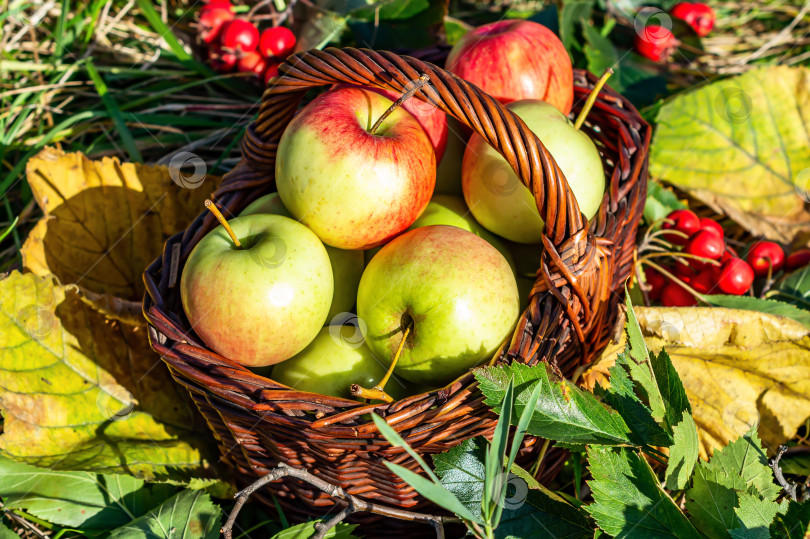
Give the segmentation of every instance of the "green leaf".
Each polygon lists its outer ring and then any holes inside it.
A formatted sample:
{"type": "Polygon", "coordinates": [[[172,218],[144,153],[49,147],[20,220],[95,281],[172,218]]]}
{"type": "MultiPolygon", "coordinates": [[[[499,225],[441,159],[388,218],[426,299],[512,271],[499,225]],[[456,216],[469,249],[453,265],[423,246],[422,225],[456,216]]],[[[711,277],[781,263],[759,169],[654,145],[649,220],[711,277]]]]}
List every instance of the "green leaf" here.
{"type": "Polygon", "coordinates": [[[595,501],[586,508],[601,529],[611,535],[629,538],[671,537],[681,539],[697,539],[701,537],[671,498],[660,488],[658,479],[644,458],[634,450],[627,448],[610,448],[592,446],[587,450],[592,478],[589,482],[595,501]]]}
{"type": "Polygon", "coordinates": [[[583,513],[546,489],[530,489],[526,492],[524,501],[517,496],[522,492],[515,486],[515,496],[508,500],[499,524],[495,531],[495,537],[499,539],[544,539],[548,538],[563,539],[581,539],[593,537],[593,529],[583,513]]]}
{"type": "Polygon", "coordinates": [[[377,25],[372,18],[370,21],[364,21],[351,17],[348,24],[357,43],[362,43],[369,48],[380,49],[409,49],[432,46],[437,42],[439,34],[443,28],[444,17],[447,15],[446,2],[431,2],[428,8],[409,18],[382,20],[377,25]]]}
{"type": "Polygon", "coordinates": [[[405,481],[424,497],[443,508],[454,513],[463,519],[482,524],[481,520],[477,517],[454,495],[440,484],[435,483],[408,469],[390,462],[384,461],[386,467],[405,481]]]}
{"type": "Polygon", "coordinates": [[[660,108],[650,154],[650,175],[681,187],[710,205],[721,210],[754,234],[765,234],[774,239],[790,240],[801,229],[807,229],[809,221],[803,205],[810,189],[807,170],[810,166],[810,154],[807,150],[808,138],[805,122],[810,115],[810,70],[804,67],[770,66],[751,70],[742,75],[723,79],[677,95],[660,108]]]}
{"type": "Polygon", "coordinates": [[[795,320],[806,327],[810,328],[810,311],[799,308],[789,303],[767,299],[762,299],[749,296],[715,295],[704,295],[703,299],[708,303],[715,306],[737,309],[756,311],[781,316],[795,320]]]}
{"type": "Polygon", "coordinates": [[[86,529],[111,529],[125,524],[155,507],[173,495],[177,489],[168,484],[146,484],[143,480],[125,475],[105,475],[86,472],[75,472],[57,471],[39,468],[0,457],[0,491],[7,509],[23,509],[36,517],[62,526],[79,527],[86,529]]]}
{"type": "MultiPolygon", "coordinates": [[[[774,501],[781,491],[780,487],[774,483],[772,470],[768,464],[768,460],[755,428],[733,442],[721,450],[715,452],[708,464],[710,468],[717,470],[722,477],[735,478],[741,479],[747,491],[759,495],[767,501],[774,501]]],[[[728,487],[735,488],[736,483],[729,483],[728,487]]]]}
{"type": "Polygon", "coordinates": [[[19,539],[19,536],[10,529],[0,522],[0,539],[19,539]]]}
{"type": "Polygon", "coordinates": [[[704,462],[700,462],[695,471],[690,489],[686,493],[686,500],[685,505],[691,516],[693,524],[705,534],[710,537],[728,537],[728,530],[736,525],[735,509],[737,502],[737,492],[731,484],[742,490],[746,489],[745,484],[739,477],[725,477],[722,471],[712,468],[704,462]]]}
{"type": "Polygon", "coordinates": [[[653,180],[649,180],[647,196],[643,215],[646,223],[650,224],[663,219],[673,210],[686,208],[687,206],[679,200],[672,190],[653,180]]]}
{"type": "Polygon", "coordinates": [[[678,373],[665,349],[661,349],[657,356],[653,353],[650,354],[652,365],[660,395],[665,404],[665,423],[671,429],[682,421],[685,415],[690,415],[692,411],[688,396],[678,373]]]}
{"type": "Polygon", "coordinates": [[[201,491],[194,491],[184,490],[167,500],[147,514],[136,519],[131,522],[112,531],[108,536],[112,539],[172,539],[186,537],[191,537],[203,539],[215,539],[219,537],[221,514],[220,508],[213,504],[209,496],[201,491]]]}
{"type": "Polygon", "coordinates": [[[509,380],[501,406],[501,413],[491,440],[490,447],[485,462],[486,469],[484,498],[482,507],[482,511],[485,515],[484,519],[493,526],[497,526],[497,503],[502,497],[502,493],[506,488],[506,479],[502,472],[506,455],[507,444],[510,431],[509,427],[511,415],[511,411],[514,407],[514,380],[509,380]]]}
{"type": "Polygon", "coordinates": [[[777,286],[773,294],[781,300],[792,304],[803,309],[810,309],[810,266],[806,266],[787,275],[777,286]]]}
{"type": "Polygon", "coordinates": [[[584,48],[584,52],[588,62],[587,69],[597,75],[601,75],[607,68],[612,68],[615,73],[610,80],[610,85],[620,92],[623,88],[621,80],[621,69],[619,53],[611,41],[600,33],[596,26],[583,19],[581,22],[584,36],[586,41],[584,48]]]}
{"type": "Polygon", "coordinates": [[[460,19],[458,19],[448,16],[444,17],[444,29],[446,37],[446,41],[448,45],[453,45],[461,39],[472,27],[460,19]]]}
{"type": "Polygon", "coordinates": [[[352,12],[351,16],[361,19],[370,20],[374,20],[376,16],[381,20],[408,19],[422,12],[430,7],[429,0],[382,0],[384,1],[374,3],[372,7],[363,7],[352,12]]]}
{"type": "Polygon", "coordinates": [[[682,421],[674,426],[674,442],[670,448],[669,456],[665,476],[666,488],[670,490],[682,490],[687,484],[693,472],[699,456],[699,441],[695,422],[690,414],[684,414],[682,421]]]}
{"type": "MultiPolygon", "coordinates": [[[[319,531],[315,527],[316,521],[309,521],[288,528],[274,535],[271,539],[309,539],[319,531]]],[[[352,533],[358,525],[341,522],[328,531],[324,536],[325,539],[354,539],[357,537],[352,533]]]]}
{"type": "Polygon", "coordinates": [[[516,392],[515,412],[512,417],[513,425],[526,405],[536,385],[541,384],[540,395],[533,415],[527,430],[529,434],[553,440],[577,444],[632,445],[629,429],[619,414],[607,408],[592,394],[582,390],[567,380],[558,380],[552,375],[548,366],[543,364],[532,367],[522,364],[513,364],[476,369],[475,374],[481,390],[486,398],[485,403],[499,413],[505,390],[510,380],[514,377],[516,392]]]}
{"type": "Polygon", "coordinates": [[[431,479],[434,483],[438,484],[439,480],[420,455],[415,452],[410,446],[383,418],[373,412],[371,415],[374,422],[380,432],[393,446],[402,448],[415,460],[431,479]]]}
{"type": "Polygon", "coordinates": [[[442,485],[458,499],[476,518],[480,518],[486,471],[485,461],[488,445],[485,439],[478,437],[466,441],[444,453],[432,455],[436,474],[439,476],[442,485]]]}
{"type": "Polygon", "coordinates": [[[738,506],[735,510],[736,526],[729,531],[732,539],[771,539],[770,528],[777,514],[787,506],[786,501],[784,507],[773,501],[762,500],[759,496],[743,492],[738,494],[738,506]]]}
{"type": "Polygon", "coordinates": [[[659,422],[665,417],[666,407],[657,382],[654,369],[650,359],[640,326],[634,312],[632,304],[627,294],[625,300],[627,316],[625,327],[628,345],[628,357],[627,366],[631,377],[644,391],[654,419],[659,422]]]}
{"type": "Polygon", "coordinates": [[[636,445],[644,445],[669,447],[673,442],[672,436],[655,421],[650,410],[638,397],[634,391],[634,385],[625,368],[629,360],[625,354],[619,354],[615,365],[609,369],[610,375],[610,388],[606,391],[599,386],[595,387],[595,393],[620,414],[630,429],[632,434],[631,438],[636,445]]]}
{"type": "Polygon", "coordinates": [[[566,50],[581,49],[576,40],[575,26],[578,21],[590,19],[594,4],[594,0],[574,0],[564,2],[559,16],[560,36],[566,50]]]}
{"type": "Polygon", "coordinates": [[[799,502],[790,501],[785,511],[777,515],[770,528],[771,536],[787,539],[805,539],[810,530],[810,503],[806,502],[799,503],[799,502]]]}

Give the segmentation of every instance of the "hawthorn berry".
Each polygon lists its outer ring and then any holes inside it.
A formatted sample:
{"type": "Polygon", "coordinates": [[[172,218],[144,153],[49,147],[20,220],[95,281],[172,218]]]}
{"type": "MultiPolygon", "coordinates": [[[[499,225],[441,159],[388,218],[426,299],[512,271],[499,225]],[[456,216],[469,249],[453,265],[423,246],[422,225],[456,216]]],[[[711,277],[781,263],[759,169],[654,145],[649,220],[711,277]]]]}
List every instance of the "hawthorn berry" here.
{"type": "Polygon", "coordinates": [[[651,267],[645,267],[644,269],[645,281],[649,288],[648,296],[651,300],[655,301],[659,299],[663,289],[667,283],[667,279],[658,271],[651,267]]]}
{"type": "Polygon", "coordinates": [[[282,62],[274,62],[270,61],[267,66],[264,75],[264,81],[267,85],[271,79],[279,75],[279,67],[282,62]]]}
{"type": "Polygon", "coordinates": [[[227,73],[232,71],[236,66],[238,59],[235,53],[225,51],[220,47],[216,47],[209,52],[209,60],[214,70],[220,73],[227,73]]]}
{"type": "Polygon", "coordinates": [[[210,0],[203,3],[200,9],[201,14],[213,9],[224,9],[232,13],[233,11],[233,6],[229,0],[210,0]]]}
{"type": "Polygon", "coordinates": [[[671,15],[686,22],[700,37],[704,37],[710,33],[716,21],[716,15],[711,7],[703,3],[694,3],[682,2],[675,5],[670,12],[671,15]]]}
{"type": "Polygon", "coordinates": [[[241,19],[233,19],[225,24],[220,31],[220,44],[225,48],[239,50],[246,52],[255,51],[257,47],[259,39],[259,33],[257,27],[251,22],[241,19]]]}
{"type": "Polygon", "coordinates": [[[666,230],[675,230],[686,235],[686,237],[674,234],[663,234],[664,239],[675,245],[682,245],[686,243],[689,237],[700,229],[700,220],[694,212],[686,209],[673,210],[668,214],[662,228],[666,230]]]}
{"type": "Polygon", "coordinates": [[[697,299],[688,291],[681,286],[675,283],[668,283],[661,292],[661,302],[664,306],[671,307],[685,307],[697,305],[697,299]]]}
{"type": "MultiPolygon", "coordinates": [[[[717,235],[715,231],[701,230],[691,236],[684,248],[684,252],[694,256],[715,260],[720,259],[723,255],[725,249],[725,245],[722,238],[717,235]]],[[[691,262],[698,267],[702,267],[702,261],[694,260],[691,262]]]]}
{"type": "Polygon", "coordinates": [[[784,250],[777,244],[770,241],[762,241],[753,245],[745,258],[753,270],[755,275],[760,277],[768,275],[769,267],[772,267],[772,273],[775,273],[783,267],[785,259],[784,250]]]}
{"type": "Polygon", "coordinates": [[[700,226],[700,230],[712,232],[716,234],[722,241],[724,238],[724,230],[717,221],[709,218],[703,217],[699,219],[700,226]]]}
{"type": "Polygon", "coordinates": [[[261,34],[259,42],[259,52],[266,58],[276,57],[283,58],[292,53],[295,47],[296,39],[292,31],[287,28],[282,26],[266,28],[261,34]]]}
{"type": "Polygon", "coordinates": [[[218,37],[224,24],[233,19],[234,17],[230,10],[217,7],[214,7],[201,12],[199,22],[199,35],[203,42],[208,43],[213,43],[218,37]]]}
{"type": "Polygon", "coordinates": [[[696,276],[696,272],[694,267],[685,260],[677,260],[674,265],[672,269],[672,273],[681,280],[686,283],[690,283],[692,279],[696,276]]]}
{"type": "Polygon", "coordinates": [[[792,271],[807,266],[810,262],[810,249],[800,249],[792,253],[786,258],[785,265],[786,271],[792,271]]]}
{"type": "Polygon", "coordinates": [[[660,62],[667,59],[677,47],[679,43],[669,29],[658,25],[652,25],[645,28],[635,36],[634,45],[636,52],[642,56],[655,62],[660,62]]]}
{"type": "Polygon", "coordinates": [[[739,258],[731,258],[722,264],[717,275],[717,284],[721,291],[727,294],[736,295],[741,295],[747,292],[750,288],[754,278],[753,270],[747,262],[739,258]]]}
{"type": "Polygon", "coordinates": [[[254,51],[250,51],[242,54],[237,63],[237,71],[244,73],[253,73],[257,76],[261,76],[264,74],[266,67],[266,60],[258,53],[254,51]]]}
{"type": "Polygon", "coordinates": [[[710,293],[717,286],[717,273],[716,269],[712,267],[708,267],[699,272],[691,281],[689,284],[697,291],[703,294],[710,293]]]}

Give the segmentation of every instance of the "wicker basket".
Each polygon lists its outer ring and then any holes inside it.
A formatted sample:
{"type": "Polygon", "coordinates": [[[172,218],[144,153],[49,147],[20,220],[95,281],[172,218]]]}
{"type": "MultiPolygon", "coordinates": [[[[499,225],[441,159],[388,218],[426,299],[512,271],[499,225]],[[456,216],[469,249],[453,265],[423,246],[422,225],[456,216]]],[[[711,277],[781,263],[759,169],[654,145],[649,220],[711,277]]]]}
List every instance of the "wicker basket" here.
{"type": "MultiPolygon", "coordinates": [[[[583,129],[595,141],[603,157],[608,188],[599,212],[589,224],[582,216],[564,178],[548,152],[519,118],[476,87],[429,63],[391,53],[346,48],[300,53],[289,58],[264,94],[257,120],[250,126],[242,143],[243,160],[228,174],[214,196],[217,203],[234,216],[255,198],[273,190],[277,143],[308,89],[338,83],[350,83],[400,90],[426,72],[431,80],[415,97],[431,101],[481,135],[505,157],[534,194],[545,224],[542,264],[527,307],[522,314],[513,337],[499,351],[499,361],[552,362],[566,375],[598,354],[611,338],[625,281],[632,271],[637,225],[645,203],[650,128],[629,103],[610,88],[603,89],[583,129]]],[[[421,454],[441,453],[472,437],[492,434],[496,418],[485,405],[472,374],[466,373],[445,388],[385,405],[364,405],[356,401],[296,391],[254,373],[209,350],[191,330],[180,303],[178,278],[191,249],[218,223],[204,211],[188,228],[167,240],[162,256],[143,273],[147,290],[144,305],[152,347],[162,356],[176,381],[187,388],[218,441],[223,459],[244,487],[282,462],[303,468],[361,498],[402,509],[438,511],[380,463],[384,458],[418,471],[418,467],[403,450],[390,447],[366,415],[372,410],[381,415],[421,454]]],[[[334,511],[335,499],[292,478],[273,483],[272,492],[290,519],[303,519],[334,511]]],[[[386,536],[396,535],[397,526],[414,533],[414,524],[391,521],[372,514],[355,514],[354,519],[366,525],[384,526],[386,536]]],[[[579,70],[575,74],[575,108],[582,105],[596,78],[579,70]]],[[[546,475],[558,469],[564,456],[559,452],[545,456],[546,475]]],[[[529,436],[523,454],[527,459],[541,444],[529,436]]],[[[376,535],[368,526],[365,533],[376,535]]]]}

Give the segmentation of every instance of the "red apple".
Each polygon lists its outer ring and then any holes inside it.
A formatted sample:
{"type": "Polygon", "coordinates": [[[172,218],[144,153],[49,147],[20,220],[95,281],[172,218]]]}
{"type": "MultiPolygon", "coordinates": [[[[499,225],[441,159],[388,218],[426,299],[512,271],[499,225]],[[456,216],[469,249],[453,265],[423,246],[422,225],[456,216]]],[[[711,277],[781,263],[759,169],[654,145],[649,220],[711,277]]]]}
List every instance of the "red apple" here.
{"type": "Polygon", "coordinates": [[[295,218],[310,228],[325,244],[342,249],[368,249],[384,243],[409,227],[427,206],[435,186],[436,166],[435,154],[429,138],[411,114],[401,107],[394,110],[372,134],[373,125],[393,102],[378,93],[362,89],[346,87],[332,90],[316,98],[296,115],[283,134],[279,143],[276,164],[276,182],[279,195],[284,205],[295,218]]]}
{"type": "Polygon", "coordinates": [[[503,20],[476,28],[463,36],[452,49],[447,60],[447,69],[477,86],[503,103],[526,99],[538,99],[551,103],[566,115],[570,112],[573,102],[573,71],[570,58],[563,44],[553,32],[541,24],[524,20],[503,20]]]}

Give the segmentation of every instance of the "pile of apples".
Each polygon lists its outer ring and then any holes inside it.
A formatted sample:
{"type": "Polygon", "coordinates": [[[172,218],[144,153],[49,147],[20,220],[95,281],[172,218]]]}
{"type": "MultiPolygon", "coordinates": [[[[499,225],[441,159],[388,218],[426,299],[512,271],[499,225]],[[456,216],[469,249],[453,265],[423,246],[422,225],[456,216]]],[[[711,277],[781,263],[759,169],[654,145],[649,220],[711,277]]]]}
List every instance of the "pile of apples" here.
{"type": "Polygon", "coordinates": [[[284,26],[269,27],[260,32],[257,26],[252,22],[235,16],[234,7],[229,0],[208,0],[201,6],[197,25],[199,38],[208,48],[208,59],[214,69],[222,73],[237,71],[241,73],[251,73],[266,82],[277,75],[279,65],[295,50],[296,38],[292,31],[284,26]]]}
{"type": "MultiPolygon", "coordinates": [[[[543,223],[533,197],[502,156],[475,133],[466,144],[459,124],[450,124],[442,109],[402,94],[365,87],[338,85],[323,93],[298,112],[284,132],[278,145],[275,174],[276,192],[257,199],[236,216],[207,234],[192,251],[181,274],[181,304],[195,332],[213,351],[250,368],[273,366],[271,378],[301,391],[385,401],[444,385],[486,360],[510,337],[539,267],[543,223]]],[[[547,147],[566,176],[585,216],[591,218],[599,208],[605,191],[605,172],[595,143],[568,120],[573,100],[573,73],[568,54],[555,34],[535,22],[506,20],[472,30],[451,50],[446,67],[499,99],[524,120],[547,147]]]]}
{"type": "Polygon", "coordinates": [[[645,268],[646,293],[651,301],[659,301],[665,306],[677,307],[692,306],[698,304],[698,294],[717,294],[742,295],[750,292],[756,278],[761,278],[766,288],[783,270],[789,272],[810,264],[810,249],[800,249],[787,256],[780,245],[771,241],[758,241],[749,246],[745,258],[740,258],[734,248],[727,244],[723,228],[717,221],[706,217],[699,217],[689,209],[679,209],[668,214],[661,227],[667,232],[662,234],[663,239],[680,251],[672,253],[672,262],[657,269],[654,265],[645,268]]]}

